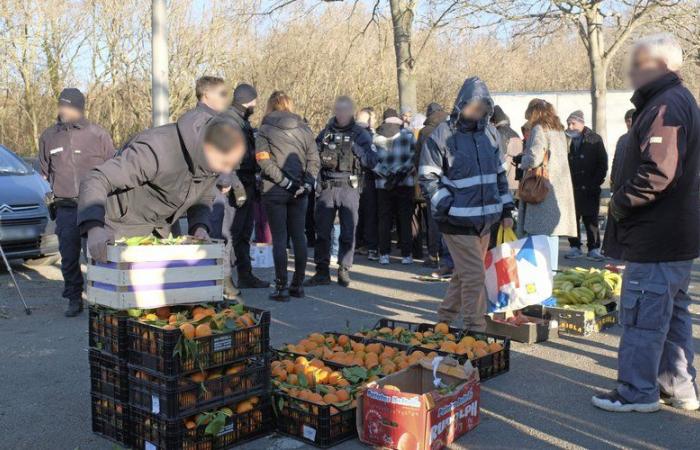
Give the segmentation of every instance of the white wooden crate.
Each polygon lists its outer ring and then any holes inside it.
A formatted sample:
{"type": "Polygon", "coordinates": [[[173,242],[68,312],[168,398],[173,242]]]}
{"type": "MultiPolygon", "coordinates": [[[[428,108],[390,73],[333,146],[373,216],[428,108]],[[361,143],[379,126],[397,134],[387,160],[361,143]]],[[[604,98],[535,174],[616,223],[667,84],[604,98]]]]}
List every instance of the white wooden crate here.
{"type": "Polygon", "coordinates": [[[219,301],[223,300],[224,258],[224,242],[216,239],[212,243],[204,244],[131,246],[121,245],[112,245],[107,248],[107,263],[97,263],[90,261],[87,272],[87,292],[88,302],[117,309],[140,308],[154,308],[178,304],[219,301]]]}

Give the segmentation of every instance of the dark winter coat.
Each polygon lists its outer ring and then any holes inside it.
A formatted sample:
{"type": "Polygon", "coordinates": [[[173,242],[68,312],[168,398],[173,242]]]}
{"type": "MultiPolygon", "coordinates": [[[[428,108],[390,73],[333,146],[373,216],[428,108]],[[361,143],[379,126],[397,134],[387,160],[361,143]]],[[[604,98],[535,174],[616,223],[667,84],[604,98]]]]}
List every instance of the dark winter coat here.
{"type": "Polygon", "coordinates": [[[438,110],[429,115],[424,122],[424,127],[420,131],[416,143],[416,168],[418,167],[420,160],[420,153],[425,143],[437,126],[446,121],[449,115],[446,111],[438,110]]]}
{"type": "Polygon", "coordinates": [[[199,224],[211,231],[209,218],[215,185],[218,175],[209,169],[201,145],[201,127],[199,135],[193,135],[192,123],[181,118],[176,124],[170,124],[147,130],[137,135],[115,158],[92,170],[81,184],[78,214],[78,223],[83,233],[93,226],[103,224],[113,232],[116,237],[155,234],[167,237],[173,222],[186,213],[191,233],[199,224]]]}
{"type": "Polygon", "coordinates": [[[699,256],[700,242],[700,110],[694,97],[674,72],[669,74],[635,91],[632,101],[636,108],[620,171],[620,181],[611,200],[612,207],[622,218],[617,222],[616,239],[623,249],[622,259],[633,262],[664,262],[690,260],[699,256]]]}
{"type": "Polygon", "coordinates": [[[242,130],[246,139],[246,153],[237,171],[238,177],[245,183],[254,183],[257,166],[255,159],[255,131],[246,116],[245,108],[238,104],[234,104],[223,114],[227,117],[231,118],[242,130]]]}
{"type": "Polygon", "coordinates": [[[601,187],[606,177],[608,165],[607,153],[602,138],[586,126],[582,133],[578,147],[573,138],[570,143],[568,158],[574,192],[575,207],[577,215],[598,217],[601,187]]]}
{"type": "Polygon", "coordinates": [[[285,188],[290,182],[300,185],[307,183],[313,186],[318,175],[320,164],[319,155],[313,135],[306,123],[297,115],[289,112],[275,111],[266,115],[258,132],[256,140],[256,160],[262,172],[264,193],[285,188]]]}
{"type": "Polygon", "coordinates": [[[91,169],[103,163],[114,156],[115,150],[111,137],[103,128],[83,118],[77,122],[69,123],[58,122],[45,130],[42,134],[39,141],[39,163],[42,176],[47,179],[56,198],[77,200],[81,181],[91,169]]]}
{"type": "Polygon", "coordinates": [[[484,83],[477,77],[465,80],[455,102],[454,111],[449,120],[440,124],[425,142],[421,155],[419,174],[422,189],[427,201],[431,203],[431,210],[440,230],[447,234],[485,235],[490,231],[490,227],[513,210],[513,200],[509,191],[504,164],[500,156],[497,130],[488,122],[493,110],[493,101],[484,83]],[[460,117],[462,108],[468,103],[478,99],[483,101],[490,107],[487,115],[475,124],[465,124],[460,117]]]}
{"type": "Polygon", "coordinates": [[[616,144],[615,151],[611,167],[610,180],[610,186],[613,193],[614,189],[619,182],[619,172],[627,143],[629,136],[629,131],[621,136],[619,138],[616,144]]]}

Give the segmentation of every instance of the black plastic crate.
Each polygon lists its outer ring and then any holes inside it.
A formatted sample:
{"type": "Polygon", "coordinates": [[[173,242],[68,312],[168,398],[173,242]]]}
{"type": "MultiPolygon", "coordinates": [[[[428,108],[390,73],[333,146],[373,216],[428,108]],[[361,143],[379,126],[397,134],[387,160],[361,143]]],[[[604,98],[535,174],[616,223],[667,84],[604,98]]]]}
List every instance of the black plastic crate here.
{"type": "Polygon", "coordinates": [[[340,409],[327,405],[318,405],[314,403],[291,397],[286,393],[278,391],[273,394],[273,406],[277,432],[321,448],[328,448],[357,436],[356,423],[356,408],[340,409]]]}
{"type": "Polygon", "coordinates": [[[246,311],[253,312],[259,321],[256,325],[222,334],[215,334],[211,336],[192,339],[196,351],[189,354],[183,343],[184,339],[179,329],[167,330],[132,319],[128,323],[129,345],[129,363],[157,372],[165,376],[175,376],[213,368],[231,363],[245,357],[265,354],[269,347],[270,312],[246,306],[246,311]]]}
{"type": "Polygon", "coordinates": [[[191,414],[209,406],[225,405],[237,399],[266,394],[269,390],[270,380],[270,357],[263,355],[238,362],[206,373],[196,372],[191,376],[204,378],[205,381],[193,380],[189,377],[163,377],[149,372],[133,365],[129,366],[129,400],[132,407],[158,415],[165,418],[175,418],[191,414]]]}
{"type": "MultiPolygon", "coordinates": [[[[479,370],[480,380],[483,381],[509,371],[510,365],[510,346],[511,342],[509,338],[501,336],[486,333],[470,332],[463,332],[458,335],[458,340],[465,336],[471,336],[478,340],[482,340],[491,343],[496,342],[500,344],[502,348],[498,351],[484,356],[475,358],[471,360],[472,365],[479,370]]],[[[449,356],[457,360],[462,363],[468,359],[466,355],[460,355],[426,347],[415,346],[410,351],[411,353],[419,350],[425,353],[435,352],[440,356],[449,356]]]]}
{"type": "Polygon", "coordinates": [[[92,394],[97,394],[111,398],[121,402],[128,402],[129,398],[129,385],[128,368],[125,360],[122,360],[115,356],[93,349],[89,349],[89,355],[91,390],[92,394]]]}
{"type": "Polygon", "coordinates": [[[92,431],[101,436],[125,446],[128,448],[132,443],[130,431],[131,427],[129,408],[127,403],[120,402],[108,397],[93,394],[91,397],[92,409],[92,431]]]}
{"type": "Polygon", "coordinates": [[[126,358],[128,351],[128,337],[127,324],[129,317],[125,311],[120,311],[98,306],[92,305],[89,308],[89,347],[103,351],[122,358],[126,358]]]}
{"type": "MultiPolygon", "coordinates": [[[[400,327],[411,332],[420,332],[422,333],[429,330],[432,331],[436,324],[405,321],[385,318],[381,318],[374,326],[371,330],[378,330],[385,327],[393,329],[400,327]]],[[[388,343],[394,346],[401,347],[401,349],[406,351],[415,346],[408,343],[404,343],[397,341],[385,339],[378,337],[369,338],[366,338],[367,342],[377,342],[386,344],[388,343]]],[[[463,330],[453,327],[449,327],[449,332],[456,336],[458,336],[463,330]]]]}
{"type": "Polygon", "coordinates": [[[196,416],[173,419],[164,419],[152,414],[134,409],[132,413],[133,447],[137,449],[160,450],[213,450],[228,449],[235,445],[264,436],[270,432],[273,424],[270,397],[259,398],[259,402],[252,410],[239,414],[235,414],[235,404],[230,405],[233,412],[232,417],[227,417],[221,429],[215,434],[206,434],[206,424],[196,425],[196,416]]]}

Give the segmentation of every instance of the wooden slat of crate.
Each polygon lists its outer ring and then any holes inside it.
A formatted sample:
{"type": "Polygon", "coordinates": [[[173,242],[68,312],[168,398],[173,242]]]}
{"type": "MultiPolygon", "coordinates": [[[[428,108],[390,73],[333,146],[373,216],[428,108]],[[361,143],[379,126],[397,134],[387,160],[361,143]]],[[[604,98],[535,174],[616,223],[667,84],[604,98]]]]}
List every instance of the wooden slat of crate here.
{"type": "Polygon", "coordinates": [[[170,268],[144,269],[127,269],[111,268],[89,265],[87,272],[87,279],[90,281],[96,281],[117,286],[132,286],[191,281],[222,280],[224,277],[224,268],[222,260],[218,260],[217,265],[170,268]]]}
{"type": "Polygon", "coordinates": [[[212,244],[182,245],[149,245],[139,246],[111,245],[107,247],[107,260],[111,262],[134,262],[182,260],[209,259],[220,259],[224,258],[224,244],[222,240],[213,240],[212,244]]]}
{"type": "Polygon", "coordinates": [[[223,300],[223,283],[218,280],[217,285],[192,288],[133,292],[127,292],[111,291],[94,287],[92,282],[88,282],[87,291],[87,299],[89,303],[101,305],[121,310],[132,308],[148,309],[181,304],[187,304],[203,302],[214,302],[223,300]]]}

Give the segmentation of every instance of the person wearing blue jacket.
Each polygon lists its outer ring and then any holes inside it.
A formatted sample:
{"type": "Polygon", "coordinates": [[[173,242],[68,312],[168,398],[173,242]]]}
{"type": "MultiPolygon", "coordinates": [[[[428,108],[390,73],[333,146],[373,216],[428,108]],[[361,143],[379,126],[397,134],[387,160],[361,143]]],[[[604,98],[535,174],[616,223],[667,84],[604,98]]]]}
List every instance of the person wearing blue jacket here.
{"type": "Polygon", "coordinates": [[[498,132],[489,122],[494,107],[494,103],[484,82],[477,77],[466,79],[457,96],[453,111],[447,121],[441,123],[424,143],[421,151],[419,167],[419,177],[422,190],[454,261],[455,267],[446,295],[438,311],[439,320],[449,323],[463,314],[462,319],[466,330],[485,331],[486,301],[484,287],[484,258],[488,247],[490,227],[501,220],[504,227],[512,227],[513,200],[509,191],[505,165],[500,155],[498,132]]]}

